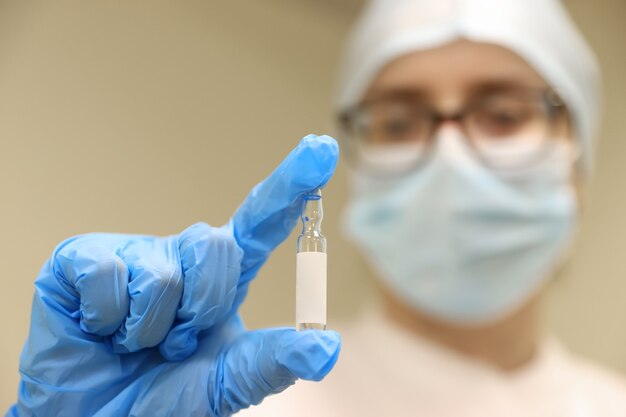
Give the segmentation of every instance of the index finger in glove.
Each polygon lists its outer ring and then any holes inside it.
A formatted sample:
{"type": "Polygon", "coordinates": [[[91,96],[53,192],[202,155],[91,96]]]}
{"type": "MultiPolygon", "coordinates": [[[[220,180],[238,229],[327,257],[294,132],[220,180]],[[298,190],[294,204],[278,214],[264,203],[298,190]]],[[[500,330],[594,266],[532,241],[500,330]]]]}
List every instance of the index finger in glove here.
{"type": "Polygon", "coordinates": [[[269,177],[255,187],[233,216],[232,223],[235,238],[244,253],[240,284],[250,280],[265,261],[274,248],[287,238],[300,216],[301,205],[300,198],[303,194],[325,185],[335,171],[338,157],[338,146],[336,141],[328,136],[307,135],[290,153],[269,177]]]}

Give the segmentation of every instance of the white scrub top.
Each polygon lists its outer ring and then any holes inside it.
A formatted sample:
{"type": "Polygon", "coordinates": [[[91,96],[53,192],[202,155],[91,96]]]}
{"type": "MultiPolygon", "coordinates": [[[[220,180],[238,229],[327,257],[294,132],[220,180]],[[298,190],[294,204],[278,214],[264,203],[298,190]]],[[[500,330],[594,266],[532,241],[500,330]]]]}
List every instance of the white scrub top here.
{"type": "Polygon", "coordinates": [[[267,398],[259,405],[240,412],[237,416],[248,417],[390,417],[418,416],[442,417],[626,417],[626,378],[570,354],[554,339],[545,339],[532,361],[522,368],[513,372],[503,372],[486,363],[475,360],[446,349],[399,327],[378,311],[369,313],[349,326],[340,329],[343,341],[342,351],[334,370],[321,382],[300,381],[282,393],[267,398]]]}

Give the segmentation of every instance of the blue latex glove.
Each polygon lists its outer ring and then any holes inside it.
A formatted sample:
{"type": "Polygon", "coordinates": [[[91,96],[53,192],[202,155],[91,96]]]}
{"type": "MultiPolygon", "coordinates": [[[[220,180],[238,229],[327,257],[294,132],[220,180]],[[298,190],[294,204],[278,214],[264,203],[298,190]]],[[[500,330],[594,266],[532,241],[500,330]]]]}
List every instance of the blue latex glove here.
{"type": "Polygon", "coordinates": [[[270,176],[255,187],[227,225],[220,228],[197,224],[174,236],[164,238],[145,236],[94,234],[75,237],[62,243],[44,266],[35,284],[30,333],[21,357],[19,400],[8,412],[8,416],[227,416],[262,400],[265,396],[282,391],[298,379],[320,380],[330,371],[337,359],[340,347],[340,335],[331,331],[296,331],[290,327],[246,332],[237,312],[251,280],[276,246],[286,238],[299,219],[302,194],[325,184],[334,172],[338,155],[337,143],[330,137],[306,136],[270,176]]]}

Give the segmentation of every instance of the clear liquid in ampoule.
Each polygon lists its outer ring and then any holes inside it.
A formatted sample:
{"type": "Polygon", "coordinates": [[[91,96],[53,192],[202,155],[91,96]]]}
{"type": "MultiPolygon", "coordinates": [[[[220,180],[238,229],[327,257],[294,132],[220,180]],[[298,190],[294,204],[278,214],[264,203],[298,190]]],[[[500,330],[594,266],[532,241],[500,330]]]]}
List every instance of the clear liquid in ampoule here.
{"type": "Polygon", "coordinates": [[[327,248],[326,239],[321,233],[321,225],[323,216],[322,198],[320,188],[304,195],[301,218],[303,227],[302,231],[297,240],[296,281],[296,330],[315,329],[326,329],[327,258],[327,248]]]}

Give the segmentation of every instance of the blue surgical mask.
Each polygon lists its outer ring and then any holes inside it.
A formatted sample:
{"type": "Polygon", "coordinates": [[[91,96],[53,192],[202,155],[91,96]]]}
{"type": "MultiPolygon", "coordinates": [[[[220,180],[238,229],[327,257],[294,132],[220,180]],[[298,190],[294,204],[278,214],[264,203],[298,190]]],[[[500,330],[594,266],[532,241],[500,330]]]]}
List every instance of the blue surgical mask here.
{"type": "Polygon", "coordinates": [[[511,172],[497,172],[481,164],[461,136],[453,132],[445,132],[437,139],[437,146],[426,164],[407,177],[383,180],[357,172],[353,173],[353,197],[346,210],[344,222],[348,236],[361,250],[380,276],[398,296],[417,309],[439,319],[459,324],[476,325],[496,321],[518,309],[541,287],[561,261],[574,233],[577,210],[575,193],[571,184],[572,162],[572,148],[566,140],[557,140],[541,162],[525,169],[511,172]]]}

